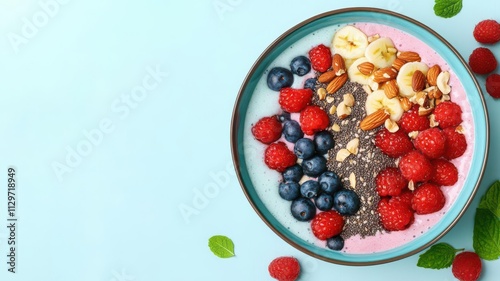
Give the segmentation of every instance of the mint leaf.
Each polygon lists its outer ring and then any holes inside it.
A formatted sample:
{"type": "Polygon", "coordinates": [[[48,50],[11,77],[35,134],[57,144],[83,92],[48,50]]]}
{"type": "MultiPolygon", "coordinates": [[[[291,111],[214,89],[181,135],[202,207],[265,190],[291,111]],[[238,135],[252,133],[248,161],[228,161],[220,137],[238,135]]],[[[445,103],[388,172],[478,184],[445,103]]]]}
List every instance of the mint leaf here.
{"type": "Polygon", "coordinates": [[[434,11],[436,15],[445,18],[450,18],[456,15],[461,11],[462,7],[462,0],[435,0],[434,11]]]}
{"type": "Polygon", "coordinates": [[[235,256],[234,249],[234,245],[231,239],[225,236],[219,235],[218,235],[210,237],[208,245],[210,249],[217,257],[224,258],[229,258],[235,256]]]}
{"type": "Polygon", "coordinates": [[[496,181],[492,186],[490,186],[488,190],[481,200],[478,208],[485,209],[489,210],[491,212],[498,218],[500,218],[500,181],[496,181]]]}
{"type": "Polygon", "coordinates": [[[430,247],[430,249],[424,253],[420,255],[416,266],[420,267],[434,269],[440,269],[447,268],[451,266],[456,253],[456,252],[464,250],[462,249],[458,250],[454,248],[450,245],[446,243],[439,243],[430,247]]]}
{"type": "Polygon", "coordinates": [[[473,247],[475,251],[482,259],[487,260],[497,260],[500,256],[500,221],[490,210],[478,208],[476,211],[475,218],[473,237],[473,247]]]}

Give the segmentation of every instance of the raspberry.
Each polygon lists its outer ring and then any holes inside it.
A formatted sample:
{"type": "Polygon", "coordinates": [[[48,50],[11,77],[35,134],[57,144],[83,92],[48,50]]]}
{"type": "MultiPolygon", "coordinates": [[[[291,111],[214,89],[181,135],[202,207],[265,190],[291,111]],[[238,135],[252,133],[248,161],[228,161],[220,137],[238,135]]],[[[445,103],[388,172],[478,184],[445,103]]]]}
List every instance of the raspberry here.
{"type": "Polygon", "coordinates": [[[375,140],[375,145],[384,153],[390,157],[395,158],[399,157],[407,153],[413,149],[413,145],[407,134],[400,130],[399,130],[394,133],[389,132],[387,129],[383,128],[376,133],[375,140]]]}
{"type": "Polygon", "coordinates": [[[410,209],[411,209],[411,203],[413,196],[413,192],[408,189],[403,189],[403,190],[400,195],[391,197],[388,202],[397,201],[403,204],[410,209]]]}
{"type": "Polygon", "coordinates": [[[322,44],[319,45],[311,49],[308,54],[310,59],[312,68],[317,71],[321,72],[325,72],[326,71],[331,67],[332,61],[332,57],[330,48],[322,44]]]}
{"type": "Polygon", "coordinates": [[[443,129],[443,133],[446,139],[445,144],[445,150],[444,157],[449,160],[457,158],[464,154],[467,148],[467,143],[465,137],[462,133],[457,132],[456,127],[451,127],[443,129]]]}
{"type": "Polygon", "coordinates": [[[467,251],[457,254],[455,257],[452,264],[452,273],[458,280],[463,281],[475,281],[479,279],[481,273],[482,267],[482,263],[480,257],[476,253],[467,251]]]}
{"type": "Polygon", "coordinates": [[[383,228],[389,231],[398,231],[406,229],[413,223],[414,219],[414,215],[412,210],[407,206],[403,203],[398,201],[392,201],[387,198],[382,198],[379,202],[377,208],[379,215],[381,224],[383,228]]]}
{"type": "Polygon", "coordinates": [[[282,129],[282,125],[274,115],[270,117],[264,117],[257,121],[253,126],[251,130],[252,133],[256,139],[265,144],[269,144],[277,140],[281,137],[282,129]]]}
{"type": "Polygon", "coordinates": [[[315,237],[321,240],[325,240],[332,237],[339,235],[342,231],[344,226],[344,218],[337,212],[333,210],[318,213],[311,223],[311,229],[315,237]]]}
{"type": "Polygon", "coordinates": [[[400,170],[402,174],[406,179],[415,182],[413,183],[419,182],[423,182],[428,180],[432,177],[433,171],[433,167],[429,160],[422,154],[417,151],[412,151],[405,155],[400,159],[399,166],[400,170]]]}
{"type": "Polygon", "coordinates": [[[443,129],[448,127],[457,126],[462,122],[462,116],[461,118],[462,111],[459,105],[455,103],[450,101],[446,101],[441,103],[437,105],[434,111],[435,121],[439,123],[439,127],[443,129]]]}
{"type": "Polygon", "coordinates": [[[491,19],[487,19],[480,22],[475,26],[473,33],[474,38],[480,43],[491,44],[500,41],[500,24],[496,21],[491,19]]]}
{"type": "Polygon", "coordinates": [[[446,140],[445,136],[439,128],[431,128],[426,130],[419,133],[416,138],[414,142],[415,147],[427,157],[432,159],[436,159],[440,157],[444,154],[445,150],[445,140],[446,140]]]}
{"type": "Polygon", "coordinates": [[[279,96],[279,103],[281,107],[284,111],[291,112],[295,112],[293,113],[299,112],[305,108],[305,107],[311,103],[313,92],[311,89],[301,89],[285,88],[281,88],[279,96]]]}
{"type": "Polygon", "coordinates": [[[469,57],[469,66],[471,67],[472,71],[478,74],[486,74],[491,72],[495,70],[497,66],[497,61],[494,55],[490,49],[483,47],[479,47],[474,50],[469,57]]]}
{"type": "Polygon", "coordinates": [[[326,112],[321,109],[320,107],[316,106],[307,106],[300,114],[300,119],[299,119],[302,131],[308,135],[312,135],[317,132],[321,131],[327,128],[329,124],[329,118],[326,112]]]}
{"type": "Polygon", "coordinates": [[[381,196],[396,196],[400,194],[405,187],[407,187],[408,182],[402,175],[400,171],[396,168],[392,167],[388,167],[383,170],[379,172],[375,179],[377,193],[381,196]]]}
{"type": "Polygon", "coordinates": [[[454,164],[444,159],[436,159],[431,162],[434,168],[434,174],[431,180],[435,184],[443,186],[450,186],[455,184],[458,180],[458,171],[454,164]]]}
{"type": "Polygon", "coordinates": [[[280,281],[296,281],[300,273],[300,265],[297,259],[293,257],[278,257],[273,260],[268,266],[268,270],[271,277],[280,281]]]}
{"type": "Polygon", "coordinates": [[[291,151],[288,148],[285,143],[280,141],[281,142],[276,142],[271,144],[266,148],[264,158],[265,164],[271,169],[273,169],[279,172],[284,172],[285,169],[292,166],[296,163],[297,159],[296,155],[291,151]]]}
{"type": "Polygon", "coordinates": [[[424,183],[415,189],[414,194],[412,201],[412,207],[414,211],[418,214],[428,214],[436,212],[442,209],[444,205],[446,200],[444,195],[439,186],[431,183],[424,183]]]}
{"type": "Polygon", "coordinates": [[[494,98],[500,98],[500,74],[498,74],[494,73],[496,74],[491,74],[487,77],[486,82],[486,89],[489,94],[494,98]]]}
{"type": "Polygon", "coordinates": [[[401,118],[398,122],[399,127],[405,132],[408,133],[415,131],[422,131],[427,129],[430,128],[430,121],[428,117],[426,116],[419,116],[418,111],[419,105],[414,105],[412,108],[404,113],[403,114],[401,118]]]}

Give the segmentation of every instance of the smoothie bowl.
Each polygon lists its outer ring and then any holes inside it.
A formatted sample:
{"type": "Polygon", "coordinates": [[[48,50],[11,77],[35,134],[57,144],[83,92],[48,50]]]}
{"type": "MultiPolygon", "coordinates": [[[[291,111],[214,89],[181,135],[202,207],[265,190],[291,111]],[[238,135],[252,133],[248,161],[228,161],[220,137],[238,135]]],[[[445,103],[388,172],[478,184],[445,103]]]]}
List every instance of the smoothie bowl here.
{"type": "Polygon", "coordinates": [[[464,213],[472,200],[482,177],[488,149],[489,133],[487,114],[481,90],[463,59],[446,40],[422,24],[397,13],[371,8],[355,8],[326,12],[301,23],[286,32],[266,49],[253,66],[242,85],[234,108],[231,134],[232,152],[237,174],[244,193],[257,213],[273,231],[291,245],[310,255],[329,262],[348,265],[373,265],[397,260],[419,252],[438,240],[452,228],[464,213]]]}

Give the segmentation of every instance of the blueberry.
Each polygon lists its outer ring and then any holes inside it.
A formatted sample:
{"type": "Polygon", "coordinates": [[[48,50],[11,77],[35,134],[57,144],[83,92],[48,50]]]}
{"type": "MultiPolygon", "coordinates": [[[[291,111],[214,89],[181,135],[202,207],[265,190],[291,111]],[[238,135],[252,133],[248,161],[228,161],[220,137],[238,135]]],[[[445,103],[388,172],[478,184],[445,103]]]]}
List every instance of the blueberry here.
{"type": "Polygon", "coordinates": [[[275,91],[279,91],[283,88],[286,87],[290,87],[293,83],[294,80],[293,75],[291,71],[285,68],[281,67],[273,67],[269,72],[267,78],[267,84],[270,89],[275,91]]]}
{"type": "Polygon", "coordinates": [[[335,144],[332,134],[326,131],[320,131],[314,135],[314,141],[316,150],[319,154],[323,154],[327,153],[329,149],[333,148],[335,144]]]}
{"type": "Polygon", "coordinates": [[[360,204],[360,200],[358,196],[354,191],[347,189],[341,189],[334,194],[334,208],[342,215],[348,216],[353,215],[359,210],[360,204]]]}
{"type": "Polygon", "coordinates": [[[311,71],[311,63],[309,59],[307,57],[303,56],[298,56],[293,59],[290,64],[291,72],[298,75],[299,76],[303,76],[311,71]]]}
{"type": "Polygon", "coordinates": [[[320,185],[322,192],[332,195],[336,192],[341,188],[341,182],[338,176],[338,175],[331,171],[327,171],[325,172],[319,176],[318,181],[320,185]]]}
{"type": "Polygon", "coordinates": [[[299,164],[295,164],[295,165],[290,167],[286,169],[285,170],[282,175],[284,180],[284,181],[288,181],[299,182],[303,175],[303,171],[301,166],[299,164]]]}
{"type": "Polygon", "coordinates": [[[293,120],[288,120],[284,122],[283,127],[283,134],[286,140],[290,142],[294,143],[301,138],[303,138],[304,134],[302,130],[301,129],[300,125],[297,121],[293,120]]]}
{"type": "Polygon", "coordinates": [[[344,245],[344,240],[340,235],[332,237],[328,239],[327,240],[327,244],[326,242],[327,247],[331,249],[332,250],[339,251],[343,249],[344,245]]]}
{"type": "Polygon", "coordinates": [[[308,221],[312,219],[316,214],[316,208],[314,204],[311,200],[306,198],[301,197],[299,198],[294,200],[291,204],[291,213],[294,218],[300,221],[308,221]]]}
{"type": "Polygon", "coordinates": [[[297,140],[294,147],[294,152],[298,158],[303,159],[307,159],[311,157],[315,154],[315,148],[314,144],[312,140],[307,138],[302,138],[298,140],[297,140]]]}
{"type": "Polygon", "coordinates": [[[281,114],[277,115],[278,120],[283,123],[284,122],[288,120],[290,120],[290,113],[285,111],[284,110],[281,114]]]}
{"type": "Polygon", "coordinates": [[[305,182],[300,186],[300,193],[303,197],[308,198],[313,198],[317,196],[318,195],[320,191],[320,187],[318,182],[314,180],[309,180],[305,182]]]}
{"type": "Polygon", "coordinates": [[[333,206],[334,200],[332,195],[325,193],[323,193],[314,199],[316,207],[320,210],[323,211],[331,210],[333,206]]]}
{"type": "Polygon", "coordinates": [[[304,88],[308,88],[314,91],[316,87],[316,85],[317,79],[315,78],[309,78],[305,81],[304,86],[304,88]]]}
{"type": "Polygon", "coordinates": [[[317,177],[326,171],[326,161],[325,157],[318,155],[316,155],[311,158],[303,161],[302,164],[303,171],[305,175],[312,177],[317,177]]]}
{"type": "Polygon", "coordinates": [[[291,201],[299,197],[300,195],[300,185],[296,182],[281,182],[279,185],[279,193],[280,197],[284,199],[284,200],[291,201]]]}

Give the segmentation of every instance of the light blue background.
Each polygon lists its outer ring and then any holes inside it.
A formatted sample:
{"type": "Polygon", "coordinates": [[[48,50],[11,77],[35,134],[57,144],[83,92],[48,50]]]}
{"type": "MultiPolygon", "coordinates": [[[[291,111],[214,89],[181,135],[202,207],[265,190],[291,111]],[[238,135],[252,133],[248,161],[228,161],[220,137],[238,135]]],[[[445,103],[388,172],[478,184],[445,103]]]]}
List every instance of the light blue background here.
{"type": "MultiPolygon", "coordinates": [[[[61,0],[42,27],[33,30],[21,45],[12,44],[13,34],[23,35],[24,19],[43,22],[43,7],[35,0],[0,0],[0,131],[0,184],[0,232],[0,280],[148,281],[153,280],[270,280],[266,266],[276,256],[293,255],[300,259],[303,271],[301,280],[329,280],[341,277],[354,280],[454,280],[450,269],[429,270],[416,267],[418,255],[385,265],[365,267],[346,267],[315,260],[285,243],[268,228],[255,213],[241,191],[232,167],[229,136],[230,120],[235,99],[243,79],[257,57],[279,35],[301,21],[325,11],[344,7],[369,6],[394,10],[420,21],[436,30],[466,58],[479,45],[472,38],[474,23],[487,18],[500,19],[496,1],[490,0],[478,4],[465,0],[463,11],[451,19],[438,18],[433,12],[434,1],[377,1],[359,0],[277,1],[247,0],[171,1],[146,0],[138,2],[61,0]],[[17,274],[7,272],[7,185],[7,167],[16,167],[18,183],[17,274]],[[224,260],[216,258],[207,247],[208,237],[221,233],[232,238],[236,245],[236,257],[224,260]],[[141,100],[126,106],[125,99],[145,83],[149,86],[141,100]],[[106,130],[91,145],[86,134],[102,129],[103,123],[106,130]],[[86,155],[80,159],[66,159],[69,151],[83,149],[86,155]],[[68,165],[68,172],[58,176],[53,163],[68,165]],[[189,208],[196,213],[183,217],[180,208],[189,208]],[[204,189],[211,190],[210,198],[199,199],[204,189]],[[156,80],[148,78],[155,71],[161,74],[156,80]]],[[[473,217],[479,198],[493,181],[497,180],[500,155],[500,130],[498,126],[500,102],[486,96],[491,124],[491,142],[489,160],[478,195],[463,218],[442,240],[458,248],[472,249],[473,217]]],[[[494,280],[500,273],[500,261],[484,262],[483,280],[494,280]]],[[[491,48],[500,59],[500,43],[491,48]]]]}

